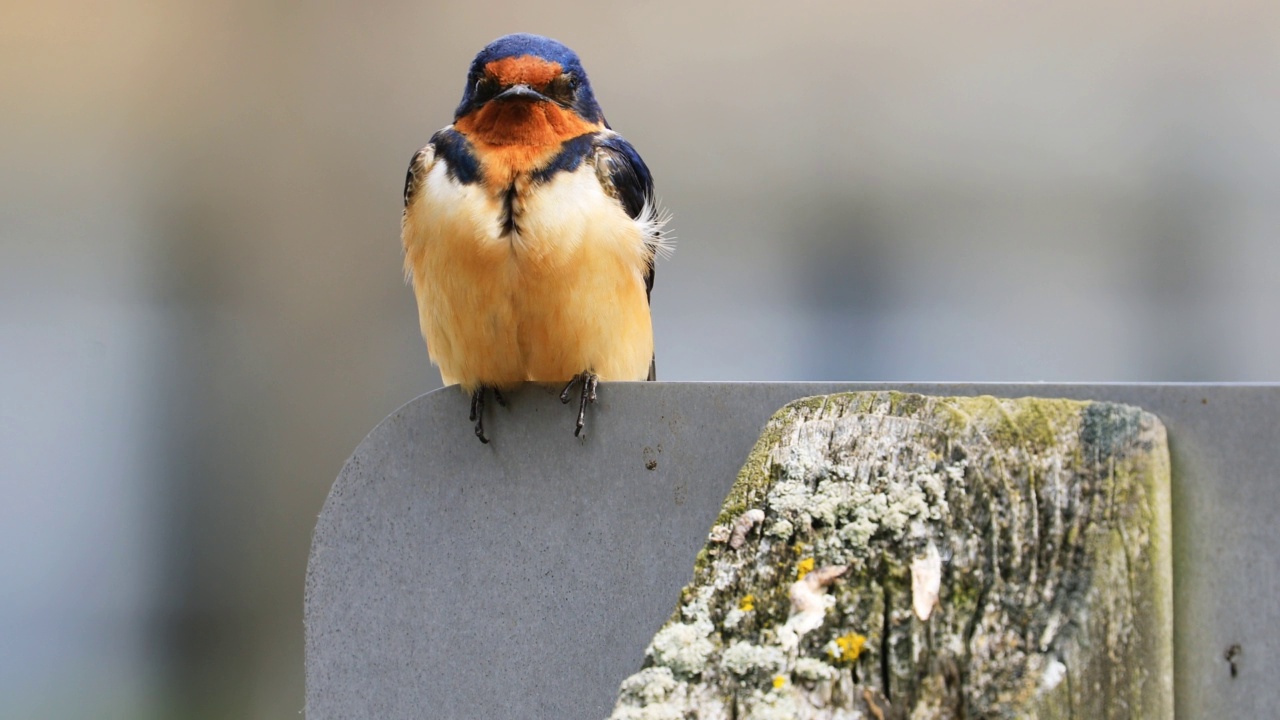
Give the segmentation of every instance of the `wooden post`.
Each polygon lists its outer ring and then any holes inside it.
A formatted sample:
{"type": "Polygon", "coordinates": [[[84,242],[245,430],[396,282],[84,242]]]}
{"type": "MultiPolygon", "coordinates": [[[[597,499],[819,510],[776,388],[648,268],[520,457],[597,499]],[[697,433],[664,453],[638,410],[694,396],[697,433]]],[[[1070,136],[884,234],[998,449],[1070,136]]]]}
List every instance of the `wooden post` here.
{"type": "Polygon", "coordinates": [[[893,392],[856,392],[803,399],[787,405],[771,419],[733,486],[672,617],[653,638],[643,669],[623,682],[612,718],[985,718],[1173,718],[1173,664],[1169,461],[1163,425],[1152,415],[1130,406],[1065,400],[934,397],[893,392]]]}

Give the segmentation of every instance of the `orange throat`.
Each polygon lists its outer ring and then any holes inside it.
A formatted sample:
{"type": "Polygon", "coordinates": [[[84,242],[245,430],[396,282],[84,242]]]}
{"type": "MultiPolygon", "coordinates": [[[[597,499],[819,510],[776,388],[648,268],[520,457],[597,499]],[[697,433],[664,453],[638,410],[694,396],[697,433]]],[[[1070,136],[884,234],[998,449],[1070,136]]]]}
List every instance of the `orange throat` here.
{"type": "Polygon", "coordinates": [[[459,119],[455,124],[455,128],[472,139],[491,145],[512,145],[545,146],[558,145],[563,141],[597,129],[595,125],[582,120],[574,112],[545,101],[490,102],[479,110],[459,119]]]}
{"type": "Polygon", "coordinates": [[[486,181],[501,187],[509,185],[517,174],[533,171],[543,166],[553,158],[563,142],[581,135],[602,130],[602,125],[585,121],[572,111],[546,101],[511,101],[490,103],[456,121],[453,127],[472,142],[483,165],[486,181]]]}

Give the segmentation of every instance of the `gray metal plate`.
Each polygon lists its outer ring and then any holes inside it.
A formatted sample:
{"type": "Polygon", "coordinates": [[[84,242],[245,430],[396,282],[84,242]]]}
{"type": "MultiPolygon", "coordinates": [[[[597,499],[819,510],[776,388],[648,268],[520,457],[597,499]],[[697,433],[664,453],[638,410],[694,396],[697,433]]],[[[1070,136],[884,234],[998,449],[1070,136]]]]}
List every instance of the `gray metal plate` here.
{"type": "Polygon", "coordinates": [[[490,446],[481,445],[472,434],[466,397],[454,387],[419,397],[384,420],[358,447],[332,488],[314,535],[306,587],[306,713],[309,718],[603,718],[609,713],[620,681],[640,667],[644,646],[671,611],[721,503],[764,422],[778,407],[798,397],[841,391],[890,388],[935,395],[1039,396],[1107,400],[1138,405],[1159,415],[1168,429],[1173,466],[1176,702],[1180,717],[1269,717],[1280,704],[1280,689],[1268,669],[1280,666],[1280,581],[1275,550],[1280,547],[1280,436],[1280,386],[1172,385],[775,383],[625,383],[604,385],[588,420],[588,438],[572,438],[573,413],[547,389],[530,387],[509,396],[511,407],[488,409],[490,446]],[[1234,678],[1223,653],[1234,643],[1241,646],[1234,678]]]}

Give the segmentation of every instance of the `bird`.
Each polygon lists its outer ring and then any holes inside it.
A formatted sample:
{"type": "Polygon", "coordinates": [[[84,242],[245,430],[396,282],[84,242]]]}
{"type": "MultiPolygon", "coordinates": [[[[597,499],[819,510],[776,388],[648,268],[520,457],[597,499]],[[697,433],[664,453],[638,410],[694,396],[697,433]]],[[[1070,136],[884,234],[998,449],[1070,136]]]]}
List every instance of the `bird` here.
{"type": "Polygon", "coordinates": [[[401,234],[406,278],[416,297],[421,334],[445,385],[457,384],[471,397],[470,416],[477,439],[489,443],[483,422],[487,392],[505,407],[503,392],[525,382],[565,384],[559,398],[567,405],[576,386],[579,391],[574,436],[582,436],[587,406],[596,401],[599,381],[655,381],[656,367],[650,306],[656,256],[668,254],[672,244],[665,228],[671,217],[655,197],[652,174],[634,147],[608,124],[577,53],[560,42],[540,35],[521,33],[500,37],[482,48],[470,64],[463,93],[452,123],[436,132],[412,157],[405,181],[401,234]]]}

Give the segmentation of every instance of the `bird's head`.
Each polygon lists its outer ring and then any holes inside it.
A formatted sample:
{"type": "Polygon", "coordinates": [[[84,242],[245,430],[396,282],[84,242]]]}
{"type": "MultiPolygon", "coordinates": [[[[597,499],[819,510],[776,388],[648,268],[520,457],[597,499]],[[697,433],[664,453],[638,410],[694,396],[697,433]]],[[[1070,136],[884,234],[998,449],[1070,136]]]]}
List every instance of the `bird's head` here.
{"type": "Polygon", "coordinates": [[[478,53],[471,65],[462,99],[455,113],[455,127],[465,134],[496,145],[548,145],[608,127],[580,61],[572,50],[555,40],[532,34],[512,34],[495,40],[478,53]]]}

